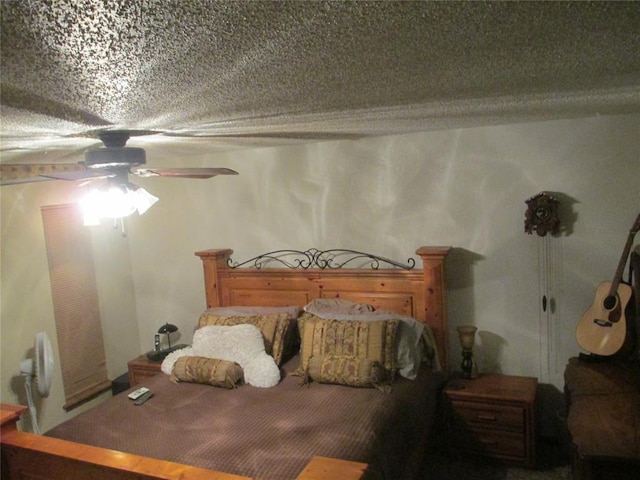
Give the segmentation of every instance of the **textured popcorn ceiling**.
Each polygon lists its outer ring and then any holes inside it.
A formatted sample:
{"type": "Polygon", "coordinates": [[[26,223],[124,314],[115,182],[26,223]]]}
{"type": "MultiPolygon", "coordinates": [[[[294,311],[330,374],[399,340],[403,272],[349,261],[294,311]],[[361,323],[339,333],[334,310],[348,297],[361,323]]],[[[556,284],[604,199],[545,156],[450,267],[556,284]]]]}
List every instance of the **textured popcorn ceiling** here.
{"type": "Polygon", "coordinates": [[[640,112],[640,4],[635,2],[300,2],[179,0],[1,0],[1,146],[3,163],[44,161],[68,162],[96,141],[90,132],[100,128],[123,128],[154,132],[130,140],[131,147],[166,141],[203,151],[225,148],[396,133],[616,113],[640,112]]]}

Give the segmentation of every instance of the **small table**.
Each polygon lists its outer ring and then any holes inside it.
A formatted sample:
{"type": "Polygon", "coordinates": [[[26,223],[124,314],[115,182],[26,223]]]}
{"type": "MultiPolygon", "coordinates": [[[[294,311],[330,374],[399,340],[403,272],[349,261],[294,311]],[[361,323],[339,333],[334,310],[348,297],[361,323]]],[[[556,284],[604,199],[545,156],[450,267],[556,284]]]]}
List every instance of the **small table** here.
{"type": "Polygon", "coordinates": [[[155,376],[161,373],[161,366],[162,362],[156,362],[149,360],[145,353],[128,362],[128,370],[130,385],[132,387],[145,381],[147,378],[155,376]]]}
{"type": "Polygon", "coordinates": [[[451,379],[444,390],[445,405],[447,410],[448,430],[451,446],[462,454],[479,455],[499,460],[505,463],[527,467],[535,467],[535,399],[537,384],[537,378],[501,375],[481,375],[475,379],[451,379]]]}

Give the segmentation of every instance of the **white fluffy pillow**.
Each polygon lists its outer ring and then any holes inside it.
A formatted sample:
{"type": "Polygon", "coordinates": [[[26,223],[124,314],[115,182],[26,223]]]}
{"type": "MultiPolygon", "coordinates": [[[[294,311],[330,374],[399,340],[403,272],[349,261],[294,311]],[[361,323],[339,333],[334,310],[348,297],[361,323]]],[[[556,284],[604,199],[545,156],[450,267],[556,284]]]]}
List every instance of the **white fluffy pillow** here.
{"type": "Polygon", "coordinates": [[[232,326],[208,326],[200,328],[195,332],[192,346],[170,353],[164,360],[161,366],[163,372],[170,375],[177,359],[184,356],[197,356],[237,362],[243,369],[245,382],[253,386],[265,388],[277,385],[280,380],[280,371],[273,358],[266,353],[263,338],[259,329],[253,325],[247,324],[241,324],[232,326]]]}

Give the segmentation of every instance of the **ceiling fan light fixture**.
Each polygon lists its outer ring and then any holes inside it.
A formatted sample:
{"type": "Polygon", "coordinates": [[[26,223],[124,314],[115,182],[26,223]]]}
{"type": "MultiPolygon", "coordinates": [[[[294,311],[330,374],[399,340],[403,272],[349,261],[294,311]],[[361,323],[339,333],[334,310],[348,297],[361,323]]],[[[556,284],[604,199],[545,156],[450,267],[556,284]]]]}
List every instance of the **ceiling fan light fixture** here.
{"type": "Polygon", "coordinates": [[[143,214],[160,199],[151,194],[143,188],[137,187],[134,193],[136,197],[136,208],[139,215],[143,214]]]}
{"type": "Polygon", "coordinates": [[[80,201],[80,205],[83,215],[84,225],[97,225],[102,218],[116,219],[129,216],[136,212],[141,215],[157,202],[158,198],[152,195],[144,189],[128,182],[117,184],[110,183],[106,188],[99,188],[91,189],[80,201]]]}

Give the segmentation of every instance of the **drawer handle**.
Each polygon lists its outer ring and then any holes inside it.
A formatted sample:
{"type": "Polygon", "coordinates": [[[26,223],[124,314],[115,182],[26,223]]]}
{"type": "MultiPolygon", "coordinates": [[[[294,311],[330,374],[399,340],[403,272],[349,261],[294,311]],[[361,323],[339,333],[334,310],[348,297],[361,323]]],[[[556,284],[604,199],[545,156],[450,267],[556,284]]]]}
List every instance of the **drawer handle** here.
{"type": "Polygon", "coordinates": [[[489,421],[494,422],[498,419],[497,418],[495,415],[483,414],[478,414],[477,416],[478,420],[485,421],[489,421]]]}
{"type": "Polygon", "coordinates": [[[497,441],[492,439],[486,439],[480,438],[480,442],[483,444],[488,445],[496,445],[497,443],[497,441]]]}

